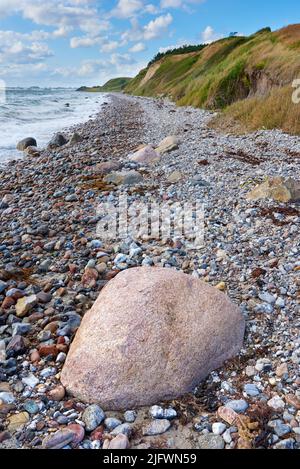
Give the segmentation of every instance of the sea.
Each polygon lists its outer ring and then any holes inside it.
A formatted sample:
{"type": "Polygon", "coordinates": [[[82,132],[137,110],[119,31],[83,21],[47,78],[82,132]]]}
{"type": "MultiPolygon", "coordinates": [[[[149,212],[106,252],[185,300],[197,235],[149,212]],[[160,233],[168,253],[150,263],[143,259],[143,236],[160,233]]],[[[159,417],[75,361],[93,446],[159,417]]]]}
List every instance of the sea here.
{"type": "Polygon", "coordinates": [[[23,153],[16,150],[16,146],[19,141],[28,137],[36,138],[39,149],[45,147],[55,133],[77,124],[82,123],[94,117],[100,112],[102,103],[107,99],[104,94],[96,93],[79,92],[74,89],[58,88],[43,88],[33,87],[31,88],[9,88],[5,90],[0,90],[0,164],[13,159],[23,158],[23,153]]]}

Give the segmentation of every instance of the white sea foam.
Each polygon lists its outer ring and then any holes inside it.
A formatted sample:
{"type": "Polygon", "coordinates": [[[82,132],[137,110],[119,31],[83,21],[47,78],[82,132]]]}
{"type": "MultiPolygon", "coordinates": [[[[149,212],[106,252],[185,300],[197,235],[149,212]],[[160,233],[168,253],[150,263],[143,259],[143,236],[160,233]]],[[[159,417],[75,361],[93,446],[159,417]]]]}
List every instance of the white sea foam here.
{"type": "Polygon", "coordinates": [[[22,89],[13,88],[6,90],[5,101],[0,102],[0,163],[11,159],[22,158],[23,154],[15,149],[18,141],[28,137],[34,137],[37,141],[39,147],[43,148],[49,141],[55,133],[76,124],[87,121],[90,117],[94,117],[101,109],[101,105],[106,98],[104,94],[79,92],[69,89],[22,89]],[[68,102],[69,106],[65,106],[68,102]]]}

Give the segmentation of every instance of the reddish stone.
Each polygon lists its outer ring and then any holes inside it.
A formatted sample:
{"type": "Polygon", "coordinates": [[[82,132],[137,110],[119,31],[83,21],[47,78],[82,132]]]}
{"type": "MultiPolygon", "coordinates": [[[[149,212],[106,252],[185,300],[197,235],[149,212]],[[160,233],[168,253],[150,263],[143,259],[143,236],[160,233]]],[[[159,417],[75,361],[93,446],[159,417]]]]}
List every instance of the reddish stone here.
{"type": "Polygon", "coordinates": [[[69,401],[65,401],[63,404],[64,408],[67,409],[73,409],[74,405],[74,401],[72,400],[67,400],[69,401]]]}
{"type": "Polygon", "coordinates": [[[41,420],[40,422],[39,420],[36,424],[36,427],[37,431],[41,431],[45,426],[45,421],[41,420]]]}
{"type": "Polygon", "coordinates": [[[66,353],[68,351],[69,347],[68,345],[62,344],[58,344],[56,347],[57,351],[60,352],[66,353]]]}
{"type": "Polygon", "coordinates": [[[286,395],[285,398],[286,402],[297,410],[300,410],[300,399],[298,399],[295,395],[289,394],[290,395],[286,395]]]}
{"type": "Polygon", "coordinates": [[[57,340],[57,344],[65,344],[65,338],[63,337],[59,337],[57,340]]]}
{"type": "Polygon", "coordinates": [[[91,440],[93,441],[97,440],[98,441],[102,441],[103,439],[104,432],[104,428],[105,427],[101,426],[97,428],[91,433],[91,440]]]}
{"type": "Polygon", "coordinates": [[[58,351],[55,345],[43,345],[39,347],[39,353],[41,357],[46,357],[50,355],[56,356],[58,355],[58,351]]]}
{"type": "Polygon", "coordinates": [[[224,407],[220,407],[217,412],[218,416],[223,420],[230,425],[233,425],[236,421],[238,417],[238,415],[235,411],[230,408],[224,407]]]}
{"type": "Polygon", "coordinates": [[[44,314],[42,313],[34,313],[28,317],[28,320],[30,323],[35,322],[39,320],[44,318],[44,314]]]}
{"type": "Polygon", "coordinates": [[[96,269],[91,268],[87,268],[84,273],[81,280],[82,285],[86,288],[94,288],[96,285],[97,280],[99,275],[96,269]]]}
{"type": "Polygon", "coordinates": [[[54,321],[50,323],[45,326],[44,330],[47,331],[51,331],[49,332],[53,333],[57,330],[59,326],[59,322],[58,321],[54,321]]]}
{"type": "Polygon", "coordinates": [[[57,297],[61,297],[65,295],[66,291],[67,290],[63,287],[59,288],[55,293],[54,296],[57,297]]]}
{"type": "Polygon", "coordinates": [[[30,356],[30,361],[33,363],[40,361],[40,355],[38,351],[36,350],[37,351],[33,351],[30,356]]]}
{"type": "Polygon", "coordinates": [[[16,302],[19,299],[24,297],[25,296],[24,292],[23,292],[19,290],[18,290],[10,297],[13,298],[16,302]]]}
{"type": "Polygon", "coordinates": [[[74,436],[73,439],[72,443],[76,446],[84,439],[85,435],[85,430],[81,425],[77,424],[70,424],[67,428],[67,430],[71,431],[74,436]]]}
{"type": "Polygon", "coordinates": [[[47,422],[47,426],[50,428],[55,428],[59,427],[59,423],[54,420],[50,420],[47,422]]]}
{"type": "Polygon", "coordinates": [[[109,271],[111,272],[106,273],[104,278],[107,280],[111,280],[117,276],[120,271],[109,271]]]}
{"type": "Polygon", "coordinates": [[[48,395],[51,400],[59,402],[60,401],[65,397],[65,388],[61,385],[57,386],[49,391],[48,395]]]}
{"type": "Polygon", "coordinates": [[[2,303],[1,307],[5,310],[7,310],[11,308],[11,307],[15,305],[15,300],[11,297],[6,297],[2,303]]]}
{"type": "Polygon", "coordinates": [[[69,266],[69,270],[71,274],[75,274],[77,270],[77,266],[74,264],[70,264],[69,266]]]}

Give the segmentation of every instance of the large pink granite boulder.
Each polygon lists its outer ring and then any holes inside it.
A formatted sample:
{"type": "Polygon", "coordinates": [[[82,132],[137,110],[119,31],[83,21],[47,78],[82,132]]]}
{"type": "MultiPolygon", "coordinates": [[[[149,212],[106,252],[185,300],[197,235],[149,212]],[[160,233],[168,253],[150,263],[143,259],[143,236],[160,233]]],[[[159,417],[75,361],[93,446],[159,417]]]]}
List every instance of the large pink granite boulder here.
{"type": "Polygon", "coordinates": [[[138,163],[147,165],[149,164],[153,164],[159,161],[160,159],[160,155],[155,151],[151,145],[148,145],[129,155],[128,158],[131,161],[138,163]]]}
{"type": "Polygon", "coordinates": [[[68,392],[83,401],[97,403],[106,409],[113,410],[129,409],[138,406],[155,404],[162,400],[176,398],[191,390],[213,370],[221,366],[224,361],[235,356],[242,346],[245,326],[245,322],[239,308],[231,302],[227,296],[216,289],[193,277],[171,269],[143,267],[123,271],[103,289],[91,310],[85,315],[72,345],[62,372],[61,380],[68,392]]]}

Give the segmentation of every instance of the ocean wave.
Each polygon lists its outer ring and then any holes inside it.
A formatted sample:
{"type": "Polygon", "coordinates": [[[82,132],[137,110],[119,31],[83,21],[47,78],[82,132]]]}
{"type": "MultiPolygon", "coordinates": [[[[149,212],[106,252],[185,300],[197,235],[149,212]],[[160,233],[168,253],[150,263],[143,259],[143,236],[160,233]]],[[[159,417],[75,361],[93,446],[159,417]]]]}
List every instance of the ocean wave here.
{"type": "Polygon", "coordinates": [[[19,140],[28,137],[33,137],[37,140],[39,147],[44,147],[55,133],[64,129],[85,121],[100,111],[100,106],[104,99],[104,95],[79,93],[74,90],[60,88],[56,89],[49,89],[33,88],[29,89],[15,88],[9,88],[6,93],[6,102],[0,106],[1,137],[0,144],[0,161],[21,157],[23,154],[16,150],[16,145],[19,140]]]}

